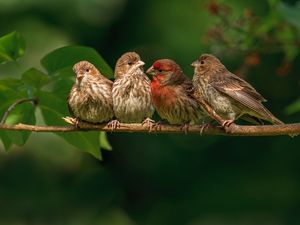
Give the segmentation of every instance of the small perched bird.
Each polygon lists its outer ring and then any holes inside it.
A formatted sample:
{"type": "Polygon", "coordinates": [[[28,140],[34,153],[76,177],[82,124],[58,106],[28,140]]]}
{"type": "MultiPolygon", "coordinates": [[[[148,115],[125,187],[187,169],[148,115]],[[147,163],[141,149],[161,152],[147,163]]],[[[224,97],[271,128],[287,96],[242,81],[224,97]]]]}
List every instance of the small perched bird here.
{"type": "Polygon", "coordinates": [[[193,80],[193,84],[195,89],[195,98],[203,98],[212,108],[218,115],[224,119],[222,126],[228,126],[241,116],[249,116],[268,121],[274,124],[283,124],[283,122],[276,118],[262,103],[266,101],[250,84],[227,70],[225,66],[214,56],[210,54],[202,54],[199,59],[192,63],[192,66],[195,67],[193,80]]]}
{"type": "Polygon", "coordinates": [[[68,105],[70,113],[78,119],[84,121],[94,123],[99,123],[108,121],[113,118],[114,114],[113,112],[112,95],[112,82],[105,77],[97,70],[95,66],[87,61],[80,61],[73,66],[73,70],[76,74],[76,82],[73,86],[69,94],[68,99],[68,105]]]}
{"type": "Polygon", "coordinates": [[[151,101],[150,79],[146,75],[143,70],[144,62],[140,58],[138,54],[134,52],[127,52],[121,56],[118,60],[116,64],[115,71],[115,80],[113,84],[112,92],[113,102],[113,109],[117,120],[114,120],[111,124],[112,130],[119,126],[119,122],[130,123],[138,123],[143,122],[143,124],[147,123],[150,127],[154,121],[150,119],[154,112],[154,108],[151,101]]]}
{"type": "Polygon", "coordinates": [[[147,70],[147,73],[153,75],[153,78],[151,82],[151,87],[152,101],[159,115],[162,119],[166,119],[170,124],[175,124],[182,125],[182,129],[186,132],[188,128],[188,124],[194,124],[198,123],[206,116],[202,109],[192,95],[193,93],[193,89],[192,82],[188,78],[183,72],[179,65],[172,60],[168,59],[161,59],[154,62],[152,66],[147,70]]]}

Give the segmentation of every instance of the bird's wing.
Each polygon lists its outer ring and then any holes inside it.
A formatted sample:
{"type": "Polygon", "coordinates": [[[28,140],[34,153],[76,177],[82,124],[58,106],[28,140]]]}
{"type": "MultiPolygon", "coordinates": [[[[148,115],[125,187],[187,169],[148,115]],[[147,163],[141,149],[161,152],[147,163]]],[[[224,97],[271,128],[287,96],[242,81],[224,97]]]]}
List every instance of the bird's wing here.
{"type": "Polygon", "coordinates": [[[185,92],[189,98],[194,99],[196,102],[197,100],[194,94],[195,90],[193,84],[191,80],[186,79],[183,83],[182,86],[183,87],[185,92]]]}
{"type": "Polygon", "coordinates": [[[193,84],[191,80],[186,79],[183,83],[183,85],[182,85],[185,91],[185,92],[189,98],[193,100],[192,102],[194,102],[197,107],[198,107],[200,111],[202,116],[204,117],[208,116],[206,112],[205,108],[199,101],[195,95],[195,90],[193,84]]]}
{"type": "Polygon", "coordinates": [[[217,79],[213,81],[209,84],[217,90],[229,96],[243,105],[265,118],[269,118],[272,122],[273,121],[275,117],[265,108],[261,102],[266,100],[250,85],[250,84],[233,74],[229,73],[217,79]]]}
{"type": "Polygon", "coordinates": [[[256,91],[254,87],[244,80],[234,74],[227,71],[227,73],[226,71],[220,80],[219,78],[219,81],[223,81],[228,85],[235,88],[241,88],[243,91],[256,100],[259,101],[265,102],[266,100],[261,94],[256,91]]]}
{"type": "Polygon", "coordinates": [[[183,87],[185,91],[188,95],[189,96],[193,98],[194,98],[193,93],[194,95],[194,89],[193,84],[191,80],[186,79],[182,84],[183,87]]]}

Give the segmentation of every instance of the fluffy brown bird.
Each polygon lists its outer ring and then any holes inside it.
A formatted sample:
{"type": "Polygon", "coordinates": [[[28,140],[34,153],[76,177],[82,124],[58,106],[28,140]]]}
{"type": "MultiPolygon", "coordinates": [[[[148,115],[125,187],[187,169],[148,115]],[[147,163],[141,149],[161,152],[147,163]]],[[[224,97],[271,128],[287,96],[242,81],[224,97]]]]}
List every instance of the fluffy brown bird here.
{"type": "Polygon", "coordinates": [[[76,74],[76,82],[73,86],[69,94],[68,99],[68,105],[70,113],[78,119],[84,121],[94,123],[99,123],[108,121],[113,118],[114,114],[113,112],[112,95],[112,82],[105,77],[97,70],[95,66],[87,61],[80,61],[73,66],[73,70],[76,74]]]}
{"type": "Polygon", "coordinates": [[[168,59],[161,59],[154,62],[152,66],[147,70],[147,73],[153,75],[153,78],[151,82],[151,87],[152,101],[159,115],[162,119],[166,119],[170,124],[174,124],[183,125],[182,129],[188,129],[188,124],[195,124],[200,122],[204,118],[205,114],[192,95],[193,93],[193,89],[192,82],[188,78],[183,72],[179,65],[172,60],[168,59]]]}
{"type": "Polygon", "coordinates": [[[192,66],[195,67],[193,80],[193,84],[195,89],[195,96],[204,99],[212,108],[215,112],[225,120],[221,126],[228,126],[241,116],[247,115],[268,121],[274,124],[283,124],[283,122],[278,119],[267,109],[266,109],[262,103],[266,101],[250,84],[227,70],[225,66],[214,56],[210,54],[202,54],[199,59],[192,63],[192,66]]]}
{"type": "Polygon", "coordinates": [[[150,81],[144,72],[143,69],[144,62],[142,62],[138,54],[134,52],[127,52],[121,56],[118,60],[116,64],[115,71],[115,80],[113,84],[112,92],[113,102],[113,107],[115,115],[117,119],[111,125],[114,130],[118,125],[119,127],[119,122],[130,123],[139,123],[143,121],[143,125],[145,123],[149,124],[155,122],[150,119],[154,112],[154,108],[151,101],[150,81]]]}

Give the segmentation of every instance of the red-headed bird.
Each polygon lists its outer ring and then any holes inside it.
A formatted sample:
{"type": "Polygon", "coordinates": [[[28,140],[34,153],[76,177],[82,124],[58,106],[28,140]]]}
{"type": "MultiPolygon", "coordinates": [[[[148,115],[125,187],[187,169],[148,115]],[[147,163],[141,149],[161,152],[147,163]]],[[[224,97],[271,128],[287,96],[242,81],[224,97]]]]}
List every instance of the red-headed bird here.
{"type": "Polygon", "coordinates": [[[165,119],[171,124],[183,125],[182,126],[186,133],[189,124],[196,124],[201,122],[205,115],[202,109],[194,98],[193,95],[193,89],[192,82],[188,78],[183,72],[179,65],[172,60],[168,59],[161,59],[154,62],[153,64],[147,71],[148,74],[153,75],[153,78],[151,82],[151,89],[152,101],[155,108],[157,112],[162,119],[165,119]]]}

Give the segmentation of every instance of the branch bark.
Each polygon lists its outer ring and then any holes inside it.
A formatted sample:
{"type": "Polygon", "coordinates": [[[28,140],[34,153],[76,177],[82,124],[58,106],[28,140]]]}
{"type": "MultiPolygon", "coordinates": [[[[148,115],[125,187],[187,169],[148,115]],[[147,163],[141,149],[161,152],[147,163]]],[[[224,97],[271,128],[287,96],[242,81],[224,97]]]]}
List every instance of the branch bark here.
{"type": "MultiPolygon", "coordinates": [[[[294,123],[296,124],[276,125],[247,126],[231,124],[228,132],[225,132],[223,128],[209,125],[209,126],[204,128],[202,134],[205,135],[215,135],[238,136],[278,136],[287,135],[294,136],[300,134],[300,123],[294,123]]],[[[80,128],[73,126],[37,126],[24,124],[8,125],[0,125],[0,130],[17,130],[22,131],[45,132],[67,132],[90,131],[105,131],[110,132],[111,128],[106,125],[108,124],[92,124],[80,122],[80,128]]],[[[119,128],[118,128],[113,132],[149,132],[149,128],[140,124],[125,124],[121,123],[119,128]]],[[[151,133],[179,133],[183,134],[180,126],[172,125],[161,125],[161,129],[151,133]]],[[[202,127],[201,125],[193,125],[189,127],[188,133],[200,134],[202,127]]]]}

